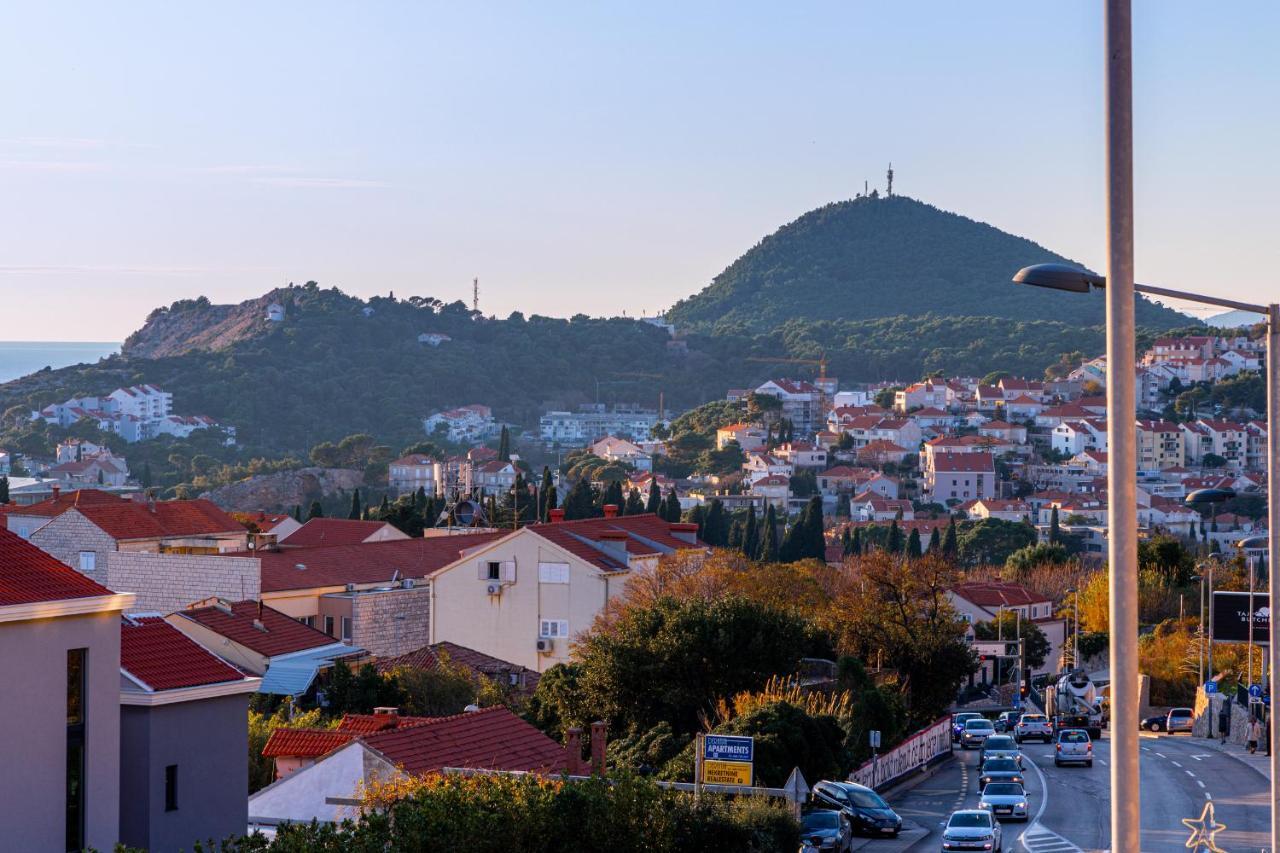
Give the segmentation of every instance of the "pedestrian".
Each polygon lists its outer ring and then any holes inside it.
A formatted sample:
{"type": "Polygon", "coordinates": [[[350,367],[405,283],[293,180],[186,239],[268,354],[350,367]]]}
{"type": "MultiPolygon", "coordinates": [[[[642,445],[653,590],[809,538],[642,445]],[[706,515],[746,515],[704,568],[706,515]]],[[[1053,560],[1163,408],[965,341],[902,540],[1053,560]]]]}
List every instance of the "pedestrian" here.
{"type": "Polygon", "coordinates": [[[1229,702],[1223,702],[1222,708],[1219,714],[1219,726],[1220,744],[1225,744],[1227,738],[1230,732],[1231,722],[1231,707],[1229,702]]]}
{"type": "Polygon", "coordinates": [[[1251,719],[1248,729],[1248,749],[1250,754],[1254,754],[1257,752],[1258,744],[1263,735],[1263,727],[1260,719],[1256,716],[1251,719]]]}

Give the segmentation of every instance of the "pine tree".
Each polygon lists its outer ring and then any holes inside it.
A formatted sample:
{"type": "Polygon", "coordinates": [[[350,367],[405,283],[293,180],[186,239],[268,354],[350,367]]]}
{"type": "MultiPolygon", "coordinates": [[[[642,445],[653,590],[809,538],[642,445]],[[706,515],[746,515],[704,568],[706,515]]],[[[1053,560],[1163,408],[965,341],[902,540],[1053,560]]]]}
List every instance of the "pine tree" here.
{"type": "Polygon", "coordinates": [[[144,464],[140,480],[140,483],[144,491],[150,489],[152,486],[152,474],[149,462],[144,464]]]}
{"type": "Polygon", "coordinates": [[[915,559],[921,555],[921,538],[918,529],[913,526],[907,539],[906,552],[908,558],[915,559]]]}
{"type": "Polygon", "coordinates": [[[851,555],[858,556],[862,554],[863,549],[862,532],[861,528],[855,528],[852,535],[850,545],[850,551],[851,555]]]}
{"type": "Polygon", "coordinates": [[[632,487],[629,491],[622,509],[622,514],[627,516],[642,514],[644,510],[644,504],[640,496],[638,489],[632,487]]]}
{"type": "Polygon", "coordinates": [[[563,507],[565,511],[564,520],[574,520],[595,517],[595,506],[593,490],[585,478],[575,483],[566,496],[563,507]]]}
{"type": "Polygon", "coordinates": [[[1061,536],[1059,518],[1059,511],[1057,506],[1054,506],[1051,511],[1050,522],[1048,537],[1049,544],[1054,545],[1059,543],[1061,536]]]}
{"type": "Polygon", "coordinates": [[[934,526],[930,535],[927,548],[929,553],[935,554],[939,551],[941,544],[940,528],[934,526]]]}
{"type": "Polygon", "coordinates": [[[292,515],[295,520],[302,523],[302,512],[300,504],[295,504],[292,515]]]}
{"type": "Polygon", "coordinates": [[[655,477],[651,479],[647,502],[645,508],[646,513],[660,514],[662,496],[655,477]]]}
{"type": "Polygon", "coordinates": [[[7,476],[0,476],[0,505],[8,504],[10,499],[9,490],[9,480],[7,476]]]}
{"type": "Polygon", "coordinates": [[[726,546],[728,539],[728,521],[723,504],[720,500],[714,499],[710,502],[706,512],[702,539],[710,545],[720,547],[726,546]]]}
{"type": "Polygon", "coordinates": [[[428,499],[424,486],[419,486],[414,495],[414,501],[415,509],[420,515],[424,515],[428,505],[428,499]]]}
{"type": "Polygon", "coordinates": [[[308,520],[316,518],[323,518],[324,516],[323,508],[319,500],[316,500],[311,503],[307,517],[308,520]]]}
{"type": "Polygon", "coordinates": [[[682,513],[680,503],[673,486],[668,491],[666,499],[666,508],[664,516],[665,520],[672,523],[680,522],[682,513]]]}
{"type": "Polygon", "coordinates": [[[764,515],[763,526],[760,535],[760,547],[758,559],[764,562],[777,562],[779,554],[779,545],[777,537],[777,518],[773,504],[769,503],[764,515]]]}
{"type": "Polygon", "coordinates": [[[507,426],[503,425],[501,429],[498,452],[498,459],[501,461],[509,461],[511,455],[509,430],[507,426]]]}
{"type": "Polygon", "coordinates": [[[954,517],[952,517],[948,526],[942,545],[942,552],[944,556],[954,559],[958,551],[957,532],[956,525],[954,517]]]}
{"type": "Polygon", "coordinates": [[[705,532],[706,510],[703,505],[698,504],[691,509],[686,520],[690,523],[698,525],[697,537],[704,542],[706,541],[705,532]]]}
{"type": "Polygon", "coordinates": [[[623,494],[620,481],[612,480],[607,483],[601,495],[601,506],[612,505],[616,509],[621,510],[624,500],[623,494]]]}
{"type": "Polygon", "coordinates": [[[348,519],[356,520],[360,518],[361,510],[360,490],[358,488],[353,491],[350,509],[348,515],[348,519]]]}
{"type": "Polygon", "coordinates": [[[749,503],[744,524],[742,548],[743,554],[751,559],[755,559],[759,551],[759,532],[754,505],[749,503]]]}

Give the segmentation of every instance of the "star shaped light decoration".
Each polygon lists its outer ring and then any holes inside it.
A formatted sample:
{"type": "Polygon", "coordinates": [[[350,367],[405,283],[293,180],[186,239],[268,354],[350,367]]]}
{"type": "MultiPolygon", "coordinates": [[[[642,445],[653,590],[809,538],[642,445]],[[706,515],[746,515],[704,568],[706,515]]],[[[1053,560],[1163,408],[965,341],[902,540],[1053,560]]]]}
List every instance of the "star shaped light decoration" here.
{"type": "Polygon", "coordinates": [[[1185,846],[1199,853],[1225,853],[1214,840],[1217,833],[1227,828],[1224,824],[1216,822],[1214,815],[1214,806],[1211,801],[1206,803],[1199,819],[1182,819],[1182,823],[1191,831],[1191,835],[1186,842],[1185,846]]]}

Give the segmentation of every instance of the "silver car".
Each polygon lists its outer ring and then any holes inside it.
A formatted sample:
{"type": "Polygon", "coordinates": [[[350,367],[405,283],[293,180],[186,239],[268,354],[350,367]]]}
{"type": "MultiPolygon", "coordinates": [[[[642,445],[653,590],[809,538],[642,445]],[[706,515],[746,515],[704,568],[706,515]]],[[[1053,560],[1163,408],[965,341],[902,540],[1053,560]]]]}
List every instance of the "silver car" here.
{"type": "Polygon", "coordinates": [[[998,853],[1003,850],[1001,826],[991,813],[980,809],[967,809],[953,812],[943,826],[942,851],[992,851],[998,853]]]}
{"type": "Polygon", "coordinates": [[[990,812],[999,820],[1027,820],[1029,815],[1027,793],[1021,784],[1010,782],[991,782],[984,788],[979,801],[979,808],[990,812]]]}
{"type": "Polygon", "coordinates": [[[987,738],[995,734],[994,726],[991,721],[985,718],[977,717],[966,721],[960,737],[960,742],[963,749],[968,749],[981,747],[987,738]]]}
{"type": "Polygon", "coordinates": [[[1089,768],[1093,766],[1093,753],[1092,742],[1087,731],[1083,729],[1063,729],[1058,734],[1058,738],[1055,747],[1055,766],[1061,766],[1067,763],[1082,763],[1089,768]]]}
{"type": "Polygon", "coordinates": [[[1183,707],[1184,708],[1174,708],[1169,711],[1166,722],[1166,729],[1167,733],[1184,732],[1191,733],[1193,728],[1194,718],[1194,713],[1192,709],[1183,707]]]}
{"type": "Polygon", "coordinates": [[[1005,758],[1015,760],[1021,768],[1023,764],[1023,755],[1012,737],[1008,735],[998,734],[987,738],[983,744],[981,754],[980,763],[984,763],[988,760],[994,758],[1005,758]]]}

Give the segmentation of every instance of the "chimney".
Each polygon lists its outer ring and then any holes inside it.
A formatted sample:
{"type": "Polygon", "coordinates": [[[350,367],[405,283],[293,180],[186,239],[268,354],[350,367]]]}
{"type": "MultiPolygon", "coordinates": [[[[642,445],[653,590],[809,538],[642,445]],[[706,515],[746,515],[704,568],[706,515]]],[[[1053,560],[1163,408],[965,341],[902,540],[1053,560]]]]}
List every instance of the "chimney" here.
{"type": "Polygon", "coordinates": [[[376,716],[381,716],[394,717],[398,716],[398,706],[380,706],[373,708],[373,714],[376,716]]]}
{"type": "Polygon", "coordinates": [[[618,506],[615,504],[604,504],[603,509],[605,518],[615,518],[618,514],[618,506]]]}
{"type": "Polygon", "coordinates": [[[591,770],[594,775],[605,776],[606,770],[607,724],[603,721],[596,721],[591,724],[591,770]]]}
{"type": "Polygon", "coordinates": [[[686,543],[696,545],[698,525],[695,523],[671,523],[669,526],[671,536],[686,543]]]}
{"type": "Polygon", "coordinates": [[[549,510],[549,517],[550,523],[559,523],[564,521],[565,512],[563,508],[553,508],[549,510]]]}
{"type": "Polygon", "coordinates": [[[154,514],[156,510],[156,501],[154,495],[149,495],[148,500],[148,509],[154,514]]]}
{"type": "Polygon", "coordinates": [[[581,727],[571,727],[566,730],[565,737],[565,747],[567,754],[567,765],[566,770],[569,775],[585,775],[585,769],[582,757],[582,739],[583,731],[581,727]]]}
{"type": "Polygon", "coordinates": [[[592,545],[598,550],[625,566],[629,565],[629,561],[626,544],[630,537],[625,531],[606,531],[598,535],[599,539],[590,541],[592,545]]]}
{"type": "Polygon", "coordinates": [[[51,486],[52,492],[52,498],[55,502],[60,498],[60,485],[55,484],[51,486]]]}

